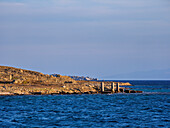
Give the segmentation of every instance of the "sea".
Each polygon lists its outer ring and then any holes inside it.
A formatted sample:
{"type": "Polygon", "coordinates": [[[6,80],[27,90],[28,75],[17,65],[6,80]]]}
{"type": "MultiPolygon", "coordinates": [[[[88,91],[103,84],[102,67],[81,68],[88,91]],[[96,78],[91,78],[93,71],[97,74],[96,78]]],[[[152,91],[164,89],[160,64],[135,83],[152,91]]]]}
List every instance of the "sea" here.
{"type": "Polygon", "coordinates": [[[170,128],[170,81],[165,81],[137,80],[131,81],[125,80],[121,82],[129,82],[135,86],[126,87],[135,90],[142,90],[144,93],[137,93],[131,94],[129,93],[110,94],[95,94],[91,95],[87,94],[79,95],[39,95],[27,96],[29,95],[21,96],[0,96],[0,128],[36,128],[40,127],[45,128],[84,128],[107,128],[111,127],[120,128],[127,128],[125,127],[134,128],[170,128]]]}

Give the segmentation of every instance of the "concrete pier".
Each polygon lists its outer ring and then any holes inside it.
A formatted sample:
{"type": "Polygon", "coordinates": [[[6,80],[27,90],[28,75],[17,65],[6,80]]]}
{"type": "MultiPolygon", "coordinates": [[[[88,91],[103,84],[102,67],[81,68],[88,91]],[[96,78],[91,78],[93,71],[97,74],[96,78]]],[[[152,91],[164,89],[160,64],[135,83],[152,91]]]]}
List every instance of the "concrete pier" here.
{"type": "Polygon", "coordinates": [[[101,82],[101,92],[104,92],[104,82],[101,82]]]}
{"type": "Polygon", "coordinates": [[[114,86],[114,82],[112,83],[111,84],[111,89],[112,93],[115,92],[114,86]]]}
{"type": "Polygon", "coordinates": [[[117,83],[116,87],[116,91],[119,92],[119,83],[117,83]]]}
{"type": "Polygon", "coordinates": [[[107,83],[101,82],[101,94],[105,94],[118,93],[142,93],[142,91],[128,90],[127,91],[124,87],[120,87],[120,86],[119,82],[113,83],[115,82],[111,82],[111,89],[110,87],[109,89],[107,84],[105,89],[104,86],[104,85],[108,83],[106,82],[107,83]]]}

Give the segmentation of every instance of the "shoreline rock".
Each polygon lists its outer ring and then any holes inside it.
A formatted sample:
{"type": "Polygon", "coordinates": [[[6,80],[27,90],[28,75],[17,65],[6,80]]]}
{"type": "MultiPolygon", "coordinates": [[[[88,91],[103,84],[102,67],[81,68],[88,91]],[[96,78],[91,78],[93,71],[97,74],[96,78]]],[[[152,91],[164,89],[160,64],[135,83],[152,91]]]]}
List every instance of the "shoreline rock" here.
{"type": "MultiPolygon", "coordinates": [[[[68,76],[64,76],[60,75],[54,76],[34,71],[27,70],[16,68],[4,66],[0,66],[0,95],[49,95],[60,94],[64,95],[71,94],[101,94],[101,88],[100,90],[101,85],[101,81],[91,81],[81,80],[77,81],[73,79],[68,76]]],[[[111,89],[111,84],[113,81],[111,82],[105,81],[105,87],[106,91],[111,89]]],[[[130,83],[122,83],[122,81],[120,85],[130,85],[130,83]]],[[[126,89],[121,87],[120,89],[126,89]]],[[[117,92],[123,92],[121,90],[117,92]]],[[[118,82],[114,82],[115,84],[118,82]]]]}

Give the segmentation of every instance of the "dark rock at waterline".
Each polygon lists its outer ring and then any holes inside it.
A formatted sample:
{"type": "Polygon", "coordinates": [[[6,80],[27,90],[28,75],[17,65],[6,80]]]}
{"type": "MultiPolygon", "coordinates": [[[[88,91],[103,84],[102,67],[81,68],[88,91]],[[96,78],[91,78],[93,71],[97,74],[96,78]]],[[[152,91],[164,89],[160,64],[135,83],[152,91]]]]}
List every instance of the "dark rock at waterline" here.
{"type": "Polygon", "coordinates": [[[31,92],[31,94],[36,95],[41,95],[43,93],[39,92],[31,92]]]}
{"type": "Polygon", "coordinates": [[[132,90],[130,90],[130,93],[136,93],[136,91],[132,90]]]}
{"type": "Polygon", "coordinates": [[[143,93],[143,91],[135,91],[138,93],[143,93]]]}
{"type": "Polygon", "coordinates": [[[124,89],[120,89],[119,88],[120,92],[124,92],[124,89]]]}

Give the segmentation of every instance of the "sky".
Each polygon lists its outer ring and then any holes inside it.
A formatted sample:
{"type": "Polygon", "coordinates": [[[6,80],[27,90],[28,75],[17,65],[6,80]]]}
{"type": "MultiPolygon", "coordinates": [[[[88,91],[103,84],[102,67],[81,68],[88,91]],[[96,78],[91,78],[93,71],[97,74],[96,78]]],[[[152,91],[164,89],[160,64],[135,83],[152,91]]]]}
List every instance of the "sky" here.
{"type": "Polygon", "coordinates": [[[65,75],[72,75],[87,76],[102,79],[119,80],[117,79],[128,80],[140,80],[144,79],[157,80],[170,80],[170,0],[47,0],[0,0],[0,65],[10,66],[32,70],[42,72],[46,74],[50,74],[55,73],[65,75]]]}

